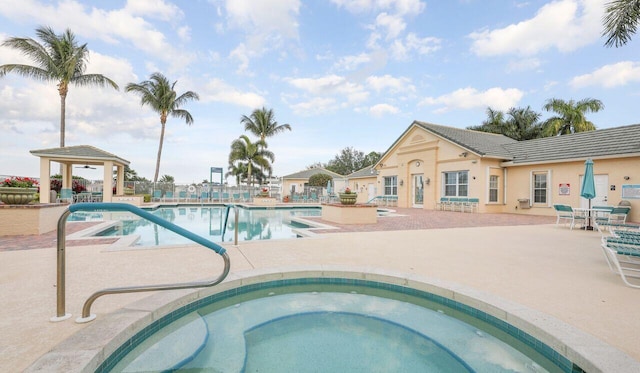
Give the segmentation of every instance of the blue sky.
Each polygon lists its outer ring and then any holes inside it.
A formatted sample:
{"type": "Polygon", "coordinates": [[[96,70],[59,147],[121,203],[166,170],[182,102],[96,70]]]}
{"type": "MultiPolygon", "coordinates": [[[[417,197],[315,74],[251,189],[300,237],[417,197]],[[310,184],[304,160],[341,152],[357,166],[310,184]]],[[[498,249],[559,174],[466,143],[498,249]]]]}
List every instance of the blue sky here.
{"type": "MultiPolygon", "coordinates": [[[[139,105],[139,98],[122,90],[127,83],[144,81],[154,72],[160,72],[175,82],[178,94],[191,89],[202,98],[183,107],[195,117],[192,127],[173,117],[168,120],[160,173],[172,175],[180,182],[198,182],[209,178],[209,167],[226,167],[231,142],[244,133],[240,118],[263,106],[274,110],[278,123],[289,123],[293,129],[267,141],[275,156],[274,173],[277,177],[302,170],[316,162],[327,162],[347,146],[365,152],[386,150],[415,119],[460,128],[482,124],[488,107],[499,110],[528,106],[548,118],[542,107],[549,98],[571,99],[596,98],[604,102],[605,110],[587,117],[600,129],[638,123],[635,109],[640,91],[639,41],[635,39],[622,48],[606,48],[601,33],[605,0],[514,1],[482,0],[421,1],[415,0],[212,0],[172,1],[163,0],[89,1],[0,0],[0,40],[15,36],[35,38],[35,29],[45,24],[60,33],[68,27],[91,51],[87,73],[102,73],[119,83],[121,90],[71,87],[67,100],[67,145],[90,144],[129,160],[138,174],[152,180],[160,130],[159,118],[151,109],[139,105]]],[[[59,146],[59,97],[54,83],[41,83],[12,74],[0,79],[0,174],[38,176],[39,161],[28,151],[59,146]]],[[[0,63],[31,63],[14,50],[0,46],[0,63]]],[[[101,179],[102,170],[76,170],[81,177],[101,179]]]]}

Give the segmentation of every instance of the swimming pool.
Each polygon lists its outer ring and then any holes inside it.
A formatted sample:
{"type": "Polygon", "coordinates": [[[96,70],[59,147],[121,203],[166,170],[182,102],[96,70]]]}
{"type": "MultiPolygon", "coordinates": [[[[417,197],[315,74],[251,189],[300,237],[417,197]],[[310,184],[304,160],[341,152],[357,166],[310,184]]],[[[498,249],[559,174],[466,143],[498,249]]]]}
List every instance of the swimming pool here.
{"type": "Polygon", "coordinates": [[[473,372],[477,371],[506,372],[569,372],[582,370],[560,354],[533,336],[485,312],[445,297],[399,285],[359,279],[302,277],[297,279],[269,281],[237,287],[199,300],[175,311],[145,328],[118,348],[98,367],[97,372],[122,371],[238,371],[277,372],[281,371],[446,372],[473,372]]]}
{"type": "MultiPolygon", "coordinates": [[[[238,241],[273,239],[286,239],[298,237],[297,229],[310,227],[294,219],[298,218],[321,215],[321,209],[317,207],[300,207],[296,208],[239,208],[238,231],[238,241]]],[[[223,226],[226,215],[226,206],[178,206],[176,207],[162,207],[149,212],[214,242],[230,242],[234,240],[235,218],[233,208],[229,214],[226,232],[223,226]]],[[[139,236],[135,246],[158,246],[163,245],[186,244],[191,243],[187,239],[159,226],[130,213],[98,213],[103,215],[103,219],[112,220],[117,222],[106,229],[96,234],[96,236],[124,236],[135,235],[139,236]]],[[[81,217],[74,217],[75,213],[70,218],[78,221],[81,217]]],[[[91,213],[94,218],[97,213],[91,213]]]]}

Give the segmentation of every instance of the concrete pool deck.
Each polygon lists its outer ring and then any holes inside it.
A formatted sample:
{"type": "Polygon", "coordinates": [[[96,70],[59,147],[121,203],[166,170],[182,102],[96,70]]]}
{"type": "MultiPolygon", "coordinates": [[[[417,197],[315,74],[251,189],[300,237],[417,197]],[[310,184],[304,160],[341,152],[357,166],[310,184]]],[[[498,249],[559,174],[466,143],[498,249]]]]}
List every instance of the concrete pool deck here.
{"type": "MultiPolygon", "coordinates": [[[[600,235],[596,232],[556,227],[548,217],[525,217],[518,215],[496,215],[406,211],[405,216],[383,218],[377,231],[358,231],[359,227],[348,227],[302,239],[242,242],[237,246],[226,244],[232,263],[232,273],[279,268],[301,268],[318,265],[363,268],[422,276],[457,284],[543,312],[596,337],[640,362],[640,318],[635,314],[640,306],[640,290],[626,287],[619,277],[609,270],[600,247],[600,235]],[[449,228],[425,224],[449,220],[449,228]]],[[[181,247],[109,251],[109,245],[72,246],[67,248],[67,312],[73,313],[73,319],[57,323],[48,322],[55,315],[56,247],[23,249],[0,239],[0,337],[0,371],[22,371],[55,346],[86,326],[72,321],[80,315],[83,301],[95,291],[108,287],[198,280],[217,276],[222,264],[216,255],[201,247],[181,247]]],[[[100,318],[152,293],[104,296],[97,300],[91,311],[100,318]]]]}

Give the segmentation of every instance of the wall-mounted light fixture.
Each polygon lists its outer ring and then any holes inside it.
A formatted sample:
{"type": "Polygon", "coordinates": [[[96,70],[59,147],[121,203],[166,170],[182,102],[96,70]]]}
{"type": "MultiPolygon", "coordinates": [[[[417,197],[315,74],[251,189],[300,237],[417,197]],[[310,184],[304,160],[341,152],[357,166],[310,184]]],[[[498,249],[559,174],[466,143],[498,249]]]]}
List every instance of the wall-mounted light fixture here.
{"type": "Polygon", "coordinates": [[[624,180],[628,180],[631,178],[628,176],[624,176],[624,180]]]}
{"type": "Polygon", "coordinates": [[[430,179],[428,176],[425,180],[425,184],[428,185],[430,184],[430,179]]]}
{"type": "Polygon", "coordinates": [[[420,161],[418,161],[415,163],[416,167],[419,167],[421,165],[420,161]]]}
{"type": "Polygon", "coordinates": [[[468,152],[463,152],[458,156],[461,157],[465,157],[465,159],[468,155],[468,152]]]}
{"type": "Polygon", "coordinates": [[[400,186],[403,186],[403,181],[401,178],[400,182],[400,186]]]}

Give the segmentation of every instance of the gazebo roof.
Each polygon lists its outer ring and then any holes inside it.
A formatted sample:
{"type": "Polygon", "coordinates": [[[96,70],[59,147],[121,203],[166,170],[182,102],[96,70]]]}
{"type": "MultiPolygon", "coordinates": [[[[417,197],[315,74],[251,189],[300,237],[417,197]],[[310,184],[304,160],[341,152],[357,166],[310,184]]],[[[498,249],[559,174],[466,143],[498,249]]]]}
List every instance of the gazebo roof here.
{"type": "Polygon", "coordinates": [[[53,161],[64,163],[65,162],[69,162],[93,164],[101,164],[105,161],[112,161],[117,164],[128,166],[130,162],[113,154],[92,146],[86,145],[79,145],[77,146],[73,146],[36,150],[32,150],[29,152],[35,156],[48,158],[53,161]]]}

